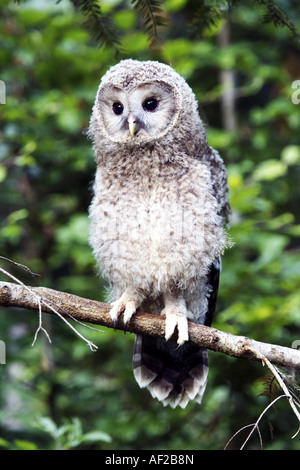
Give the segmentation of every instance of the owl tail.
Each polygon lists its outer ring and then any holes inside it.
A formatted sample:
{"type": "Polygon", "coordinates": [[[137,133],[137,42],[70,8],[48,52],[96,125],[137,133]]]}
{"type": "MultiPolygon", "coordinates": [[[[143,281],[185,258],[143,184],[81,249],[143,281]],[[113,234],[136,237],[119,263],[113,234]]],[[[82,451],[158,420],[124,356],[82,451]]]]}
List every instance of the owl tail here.
{"type": "Polygon", "coordinates": [[[164,406],[170,405],[174,409],[177,405],[184,409],[190,400],[194,400],[200,404],[206,386],[208,371],[208,358],[207,349],[189,344],[185,344],[179,347],[175,342],[137,335],[135,342],[133,361],[133,370],[135,378],[141,388],[147,387],[153,397],[162,402],[164,406]]]}

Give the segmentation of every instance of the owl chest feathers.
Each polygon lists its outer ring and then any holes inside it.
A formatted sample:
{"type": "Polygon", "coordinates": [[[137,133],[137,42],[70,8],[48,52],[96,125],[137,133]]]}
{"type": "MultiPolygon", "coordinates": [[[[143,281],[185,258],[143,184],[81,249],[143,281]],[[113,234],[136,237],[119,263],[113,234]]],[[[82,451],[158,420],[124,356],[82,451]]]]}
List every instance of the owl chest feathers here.
{"type": "Polygon", "coordinates": [[[145,172],[141,172],[138,167],[125,177],[108,174],[107,170],[100,166],[97,171],[94,190],[94,197],[90,210],[90,214],[92,226],[90,242],[93,247],[95,256],[107,277],[116,285],[133,282],[138,278],[142,289],[153,289],[154,284],[158,291],[169,288],[171,281],[185,288],[194,279],[205,276],[211,263],[224,249],[225,237],[218,211],[217,202],[212,192],[208,168],[198,160],[190,161],[188,166],[164,165],[163,167],[153,166],[145,172]]]}

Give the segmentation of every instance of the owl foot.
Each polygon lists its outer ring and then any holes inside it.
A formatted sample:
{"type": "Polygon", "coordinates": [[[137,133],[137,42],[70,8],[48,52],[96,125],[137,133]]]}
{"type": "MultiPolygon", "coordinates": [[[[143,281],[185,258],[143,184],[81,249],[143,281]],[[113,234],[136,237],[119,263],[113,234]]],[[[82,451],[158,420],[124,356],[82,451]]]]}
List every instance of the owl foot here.
{"type": "Polygon", "coordinates": [[[119,315],[124,312],[123,316],[124,330],[125,332],[127,322],[129,321],[132,316],[136,311],[140,304],[140,302],[132,298],[132,296],[125,291],[120,298],[116,301],[111,304],[113,306],[109,313],[111,317],[114,328],[119,315]]]}
{"type": "Polygon", "coordinates": [[[165,297],[165,307],[161,313],[166,315],[165,332],[165,339],[168,340],[171,338],[177,326],[178,336],[177,342],[180,346],[189,339],[188,326],[188,318],[190,314],[186,308],[185,302],[183,298],[173,298],[170,296],[165,297]]]}
{"type": "Polygon", "coordinates": [[[183,315],[181,315],[176,312],[167,312],[166,315],[165,338],[166,340],[170,339],[175,331],[177,325],[178,335],[177,343],[180,345],[184,344],[184,342],[188,341],[189,337],[188,330],[188,323],[187,318],[183,315]]]}

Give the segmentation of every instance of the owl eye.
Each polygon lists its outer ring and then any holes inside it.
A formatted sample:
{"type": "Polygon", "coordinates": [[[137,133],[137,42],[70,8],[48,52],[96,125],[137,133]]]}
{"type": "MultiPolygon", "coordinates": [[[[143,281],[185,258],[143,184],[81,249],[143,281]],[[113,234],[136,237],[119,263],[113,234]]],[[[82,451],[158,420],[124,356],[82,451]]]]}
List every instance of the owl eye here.
{"type": "Polygon", "coordinates": [[[117,115],[121,115],[123,113],[123,109],[124,109],[122,104],[119,102],[114,102],[112,107],[115,114],[117,115]]]}
{"type": "Polygon", "coordinates": [[[144,110],[149,111],[154,111],[158,106],[158,100],[157,100],[154,98],[148,98],[143,102],[143,106],[144,110]]]}

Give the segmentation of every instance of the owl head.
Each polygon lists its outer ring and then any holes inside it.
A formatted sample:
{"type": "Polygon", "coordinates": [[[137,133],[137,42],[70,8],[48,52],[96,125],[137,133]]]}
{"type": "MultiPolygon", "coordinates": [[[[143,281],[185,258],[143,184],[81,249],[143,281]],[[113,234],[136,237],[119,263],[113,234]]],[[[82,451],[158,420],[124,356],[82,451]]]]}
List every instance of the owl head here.
{"type": "Polygon", "coordinates": [[[197,105],[194,94],[183,78],[168,65],[153,61],[142,62],[130,59],[122,61],[109,69],[102,79],[97,93],[89,129],[89,135],[94,139],[106,141],[133,146],[156,142],[170,135],[180,138],[204,134],[202,123],[198,114],[197,105]]]}

